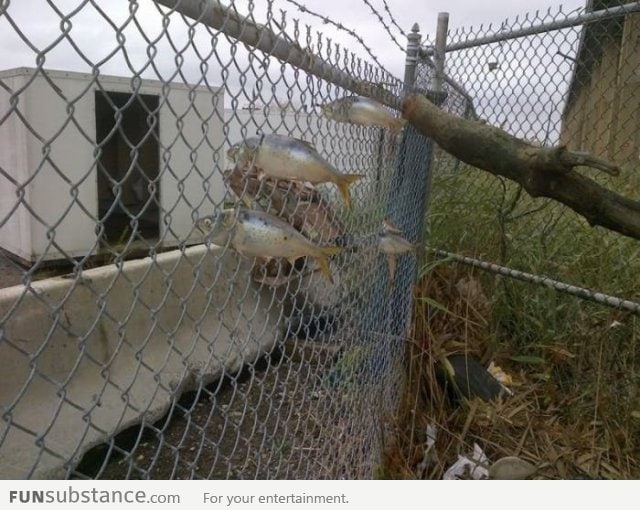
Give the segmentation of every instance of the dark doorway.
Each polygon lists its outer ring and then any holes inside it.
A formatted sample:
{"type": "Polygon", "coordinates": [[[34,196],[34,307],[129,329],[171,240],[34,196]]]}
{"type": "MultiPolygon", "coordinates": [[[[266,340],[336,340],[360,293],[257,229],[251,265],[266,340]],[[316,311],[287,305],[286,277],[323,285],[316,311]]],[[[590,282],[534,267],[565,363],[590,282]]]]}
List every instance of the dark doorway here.
{"type": "Polygon", "coordinates": [[[132,236],[137,239],[159,239],[159,161],[158,96],[126,93],[97,91],[95,97],[96,140],[101,149],[97,174],[99,219],[105,224],[104,241],[111,245],[126,243],[132,236]],[[121,116],[118,122],[118,110],[121,116]]]}

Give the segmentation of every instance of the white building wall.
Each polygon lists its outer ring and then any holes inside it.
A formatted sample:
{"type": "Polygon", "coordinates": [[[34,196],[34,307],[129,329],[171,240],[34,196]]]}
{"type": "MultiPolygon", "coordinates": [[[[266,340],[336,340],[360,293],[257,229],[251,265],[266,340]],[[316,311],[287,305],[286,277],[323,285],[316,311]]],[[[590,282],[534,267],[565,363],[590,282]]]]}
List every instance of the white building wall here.
{"type": "MultiPolygon", "coordinates": [[[[96,221],[98,214],[96,147],[95,91],[99,88],[90,74],[46,70],[46,75],[33,69],[21,68],[0,73],[0,78],[12,91],[0,87],[0,115],[9,111],[13,95],[18,98],[16,113],[9,114],[0,127],[0,247],[27,261],[51,260],[97,253],[96,221]]],[[[160,99],[159,129],[160,145],[160,244],[164,247],[201,242],[201,237],[193,228],[194,220],[235,199],[227,190],[222,179],[222,171],[230,167],[225,154],[230,144],[261,133],[277,133],[303,139],[313,144],[324,157],[342,172],[364,174],[365,178],[351,187],[354,200],[366,206],[381,188],[371,185],[374,180],[388,176],[393,154],[379,155],[381,130],[327,121],[316,108],[307,113],[298,109],[267,107],[252,109],[224,110],[223,90],[142,80],[137,91],[142,94],[157,95],[160,99]]],[[[107,76],[99,76],[100,87],[108,92],[133,92],[132,79],[107,76]]],[[[329,184],[321,187],[339,205],[335,186],[329,184]]]]}
{"type": "MultiPolygon", "coordinates": [[[[27,155],[26,132],[20,119],[17,115],[9,115],[0,125],[0,246],[5,249],[26,258],[30,251],[31,224],[28,213],[18,196],[18,187],[15,183],[24,183],[27,179],[27,155]]],[[[7,75],[3,80],[7,88],[0,86],[0,113],[8,112],[12,107],[11,91],[15,91],[22,87],[24,81],[21,76],[7,75]]],[[[27,203],[31,202],[30,189],[27,185],[21,191],[22,200],[27,203]]],[[[25,105],[17,105],[20,110],[24,109],[25,105]]]]}
{"type": "MultiPolygon", "coordinates": [[[[11,97],[19,91],[16,113],[11,113],[0,127],[0,247],[27,261],[48,260],[87,255],[97,244],[95,231],[98,206],[95,147],[96,129],[94,93],[98,88],[90,74],[53,71],[46,71],[47,78],[33,69],[22,68],[0,72],[0,78],[13,92],[0,88],[0,115],[10,111],[11,97]],[[25,194],[20,198],[17,193],[22,185],[25,194]]],[[[224,191],[220,170],[223,145],[223,99],[221,90],[173,84],[164,89],[162,82],[143,80],[138,92],[142,94],[159,95],[161,104],[159,118],[160,154],[160,199],[161,203],[160,236],[164,247],[184,242],[197,242],[201,237],[193,231],[194,211],[201,207],[208,211],[223,199],[224,191]]],[[[127,78],[100,76],[100,87],[109,92],[132,92],[132,81],[127,78]]]]}

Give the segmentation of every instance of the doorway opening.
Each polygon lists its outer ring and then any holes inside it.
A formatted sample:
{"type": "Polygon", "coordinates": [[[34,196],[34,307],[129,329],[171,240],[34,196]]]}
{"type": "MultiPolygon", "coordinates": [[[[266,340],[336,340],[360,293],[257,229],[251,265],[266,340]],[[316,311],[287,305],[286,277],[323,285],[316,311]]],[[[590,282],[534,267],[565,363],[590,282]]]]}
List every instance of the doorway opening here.
{"type": "Polygon", "coordinates": [[[96,142],[101,148],[97,175],[98,197],[98,215],[104,226],[104,240],[110,245],[125,243],[133,236],[138,240],[153,240],[159,238],[160,191],[159,172],[160,165],[158,115],[159,97],[155,95],[135,94],[116,92],[95,91],[96,142]]]}

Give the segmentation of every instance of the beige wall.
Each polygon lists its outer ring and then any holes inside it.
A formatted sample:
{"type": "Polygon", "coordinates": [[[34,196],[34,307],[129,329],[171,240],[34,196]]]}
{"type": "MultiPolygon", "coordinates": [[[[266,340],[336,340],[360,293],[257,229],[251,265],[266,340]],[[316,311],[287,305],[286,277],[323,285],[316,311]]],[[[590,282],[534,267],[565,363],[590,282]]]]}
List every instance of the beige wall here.
{"type": "Polygon", "coordinates": [[[584,84],[574,102],[565,114],[560,140],[571,148],[589,151],[596,155],[610,159],[621,164],[637,163],[640,152],[640,13],[626,16],[621,42],[612,40],[606,41],[601,57],[592,70],[588,84],[584,84]]]}

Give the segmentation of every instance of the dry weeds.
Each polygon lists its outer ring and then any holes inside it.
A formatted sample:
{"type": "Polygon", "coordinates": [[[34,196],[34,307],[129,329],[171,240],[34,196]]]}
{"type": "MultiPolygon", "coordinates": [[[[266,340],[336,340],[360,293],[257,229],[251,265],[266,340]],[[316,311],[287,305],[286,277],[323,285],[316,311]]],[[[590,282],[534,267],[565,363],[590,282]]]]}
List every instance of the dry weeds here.
{"type": "MultiPolygon", "coordinates": [[[[539,467],[533,478],[567,479],[576,478],[630,479],[640,477],[639,420],[630,415],[637,404],[637,388],[622,386],[636,382],[635,377],[625,378],[611,370],[607,349],[613,349],[612,343],[592,342],[576,354],[567,343],[537,345],[538,356],[532,356],[516,343],[497,342],[493,318],[493,305],[481,285],[482,275],[474,274],[471,269],[454,265],[434,265],[415,287],[415,306],[412,339],[407,348],[409,377],[399,414],[394,420],[395,437],[387,437],[381,477],[439,479],[460,454],[472,452],[474,442],[483,448],[491,463],[505,456],[517,456],[539,467]],[[447,355],[463,352],[472,355],[486,366],[491,359],[513,377],[513,396],[496,401],[465,400],[458,405],[449,401],[436,380],[438,363],[447,355]],[[437,433],[436,449],[425,458],[427,425],[435,426],[437,433]]],[[[634,357],[634,350],[621,350],[615,356],[634,357]]],[[[622,367],[635,367],[635,363],[622,360],[622,367]]],[[[585,331],[575,333],[584,337],[585,331]]]]}

